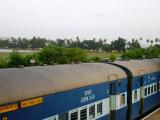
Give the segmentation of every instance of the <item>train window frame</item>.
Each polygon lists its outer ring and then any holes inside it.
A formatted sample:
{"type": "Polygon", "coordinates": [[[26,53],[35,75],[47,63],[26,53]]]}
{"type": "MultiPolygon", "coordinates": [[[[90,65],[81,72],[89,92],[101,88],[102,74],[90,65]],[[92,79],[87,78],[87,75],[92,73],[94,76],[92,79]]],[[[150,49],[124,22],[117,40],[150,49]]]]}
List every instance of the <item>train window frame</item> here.
{"type": "Polygon", "coordinates": [[[152,94],[151,93],[150,89],[151,91],[151,89],[149,85],[148,87],[148,95],[152,94]]]}
{"type": "Polygon", "coordinates": [[[153,94],[154,93],[153,86],[152,84],[151,86],[151,94],[153,94]]]}
{"type": "Polygon", "coordinates": [[[148,94],[148,88],[146,87],[144,87],[144,96],[147,96],[148,94]]]}
{"type": "Polygon", "coordinates": [[[155,83],[154,86],[154,91],[156,94],[157,90],[157,83],[155,83]]]}
{"type": "Polygon", "coordinates": [[[79,118],[80,116],[79,120],[84,120],[82,119],[81,118],[81,111],[85,109],[86,111],[86,120],[88,119],[88,110],[87,106],[83,106],[85,107],[81,107],[79,110],[79,118]]]}
{"type": "Polygon", "coordinates": [[[120,107],[122,107],[126,105],[126,95],[127,94],[123,93],[121,94],[120,95],[120,107]]]}
{"type": "Polygon", "coordinates": [[[60,114],[58,120],[68,120],[68,112],[63,112],[65,113],[60,114]]]}
{"type": "Polygon", "coordinates": [[[138,97],[138,90],[134,90],[134,95],[133,93],[134,101],[137,101],[138,97]]]}
{"type": "Polygon", "coordinates": [[[159,90],[160,92],[160,80],[159,82],[159,86],[158,84],[159,90]]]}
{"type": "Polygon", "coordinates": [[[89,116],[89,120],[94,120],[96,118],[96,106],[95,103],[94,104],[91,104],[88,106],[88,116],[89,116]],[[91,109],[89,108],[94,107],[94,110],[93,111],[91,111],[91,109]],[[91,112],[92,112],[92,113],[91,112]]]}
{"type": "Polygon", "coordinates": [[[97,108],[96,113],[98,117],[102,115],[103,115],[103,101],[100,101],[96,103],[96,110],[97,108]],[[101,106],[98,105],[102,104],[101,105],[101,106]],[[100,107],[101,110],[99,110],[100,107]]]}
{"type": "Polygon", "coordinates": [[[69,120],[72,120],[71,117],[72,114],[76,112],[77,112],[77,120],[79,120],[79,110],[78,109],[74,109],[74,110],[69,111],[69,120]]]}
{"type": "Polygon", "coordinates": [[[51,116],[47,118],[41,120],[58,120],[58,115],[53,115],[55,116],[51,116]]]}

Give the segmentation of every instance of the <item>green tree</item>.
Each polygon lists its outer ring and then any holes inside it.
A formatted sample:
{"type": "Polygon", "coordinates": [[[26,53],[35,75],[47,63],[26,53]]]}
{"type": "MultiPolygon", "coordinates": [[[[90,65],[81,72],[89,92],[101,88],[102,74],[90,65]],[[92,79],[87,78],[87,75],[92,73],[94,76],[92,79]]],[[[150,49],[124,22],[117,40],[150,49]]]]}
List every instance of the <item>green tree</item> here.
{"type": "Polygon", "coordinates": [[[113,62],[116,60],[116,55],[115,54],[111,54],[109,57],[109,59],[112,63],[113,62]]]}
{"type": "Polygon", "coordinates": [[[52,45],[49,45],[49,46],[43,49],[39,52],[39,59],[42,63],[47,64],[52,64],[59,63],[60,59],[64,58],[63,57],[63,52],[62,48],[52,45]]]}
{"type": "Polygon", "coordinates": [[[19,51],[18,53],[15,49],[11,54],[10,52],[9,59],[9,66],[14,67],[19,67],[20,65],[24,65],[24,60],[23,56],[19,54],[19,51]]]}
{"type": "Polygon", "coordinates": [[[126,39],[120,38],[119,36],[118,40],[112,41],[111,44],[111,49],[113,50],[117,50],[119,52],[123,52],[127,49],[125,48],[126,46],[126,39]]]}
{"type": "Polygon", "coordinates": [[[128,49],[136,49],[141,48],[140,43],[139,44],[138,40],[136,40],[132,39],[132,42],[128,42],[127,45],[128,45],[128,49]]]}

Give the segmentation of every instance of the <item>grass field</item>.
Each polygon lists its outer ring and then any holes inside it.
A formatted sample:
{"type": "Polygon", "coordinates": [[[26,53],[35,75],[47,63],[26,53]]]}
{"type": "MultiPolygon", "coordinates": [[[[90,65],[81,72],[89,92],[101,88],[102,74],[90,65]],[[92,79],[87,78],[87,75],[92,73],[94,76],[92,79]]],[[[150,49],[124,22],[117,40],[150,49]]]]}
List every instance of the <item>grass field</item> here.
{"type": "Polygon", "coordinates": [[[0,57],[7,57],[9,54],[10,53],[0,52],[0,57]]]}
{"type": "MultiPolygon", "coordinates": [[[[9,56],[10,53],[4,52],[0,52],[0,58],[4,58],[9,56]]],[[[33,54],[31,53],[19,53],[22,55],[33,54]]]]}
{"type": "MultiPolygon", "coordinates": [[[[101,52],[87,52],[88,59],[89,58],[96,57],[100,57],[102,59],[108,58],[112,53],[113,55],[113,53],[101,52]]],[[[117,57],[120,57],[122,55],[119,53],[114,53],[117,57]]]]}
{"type": "MultiPolygon", "coordinates": [[[[87,56],[88,58],[99,57],[102,59],[108,58],[112,53],[102,52],[87,52],[87,56]]],[[[0,57],[5,57],[9,56],[10,53],[2,52],[0,52],[0,57]]],[[[121,55],[122,54],[114,53],[117,57],[120,57],[121,55]]],[[[21,53],[23,55],[30,54],[32,53],[21,53]]]]}

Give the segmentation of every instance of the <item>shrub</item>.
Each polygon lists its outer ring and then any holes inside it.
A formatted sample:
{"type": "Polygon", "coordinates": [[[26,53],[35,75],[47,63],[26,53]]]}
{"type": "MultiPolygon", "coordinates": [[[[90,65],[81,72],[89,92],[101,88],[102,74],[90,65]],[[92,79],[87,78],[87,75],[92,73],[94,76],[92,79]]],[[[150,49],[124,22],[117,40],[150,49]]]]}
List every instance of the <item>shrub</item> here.
{"type": "Polygon", "coordinates": [[[38,53],[38,57],[41,62],[45,64],[52,64],[59,63],[62,58],[63,54],[63,52],[62,48],[52,45],[49,45],[49,46],[43,49],[38,53]]]}
{"type": "Polygon", "coordinates": [[[143,58],[143,57],[145,54],[144,53],[144,49],[133,49],[135,50],[130,50],[122,54],[121,58],[124,59],[128,59],[126,60],[130,59],[134,59],[143,58]]]}
{"type": "Polygon", "coordinates": [[[145,54],[146,58],[152,58],[159,57],[160,55],[160,48],[155,46],[156,47],[150,47],[145,50],[145,54]]]}
{"type": "Polygon", "coordinates": [[[64,48],[63,51],[64,57],[67,63],[73,62],[77,63],[81,61],[82,62],[86,62],[87,61],[87,57],[85,51],[81,49],[77,48],[64,48]]]}
{"type": "Polygon", "coordinates": [[[38,57],[41,62],[45,64],[64,64],[73,62],[77,63],[81,61],[84,62],[86,61],[86,54],[84,50],[77,48],[66,48],[58,47],[53,45],[49,45],[49,46],[43,49],[38,53],[38,57]]]}
{"type": "Polygon", "coordinates": [[[0,58],[0,68],[5,68],[9,67],[8,64],[8,58],[0,58]]]}
{"type": "Polygon", "coordinates": [[[90,59],[92,60],[90,61],[97,62],[101,62],[103,60],[99,57],[94,57],[90,59]]]}
{"type": "Polygon", "coordinates": [[[19,65],[24,65],[24,60],[23,56],[19,54],[15,49],[11,54],[10,52],[9,59],[9,66],[12,67],[19,67],[19,65]]]}
{"type": "Polygon", "coordinates": [[[111,54],[109,57],[109,59],[112,63],[113,62],[116,60],[116,55],[115,54],[111,54]]]}

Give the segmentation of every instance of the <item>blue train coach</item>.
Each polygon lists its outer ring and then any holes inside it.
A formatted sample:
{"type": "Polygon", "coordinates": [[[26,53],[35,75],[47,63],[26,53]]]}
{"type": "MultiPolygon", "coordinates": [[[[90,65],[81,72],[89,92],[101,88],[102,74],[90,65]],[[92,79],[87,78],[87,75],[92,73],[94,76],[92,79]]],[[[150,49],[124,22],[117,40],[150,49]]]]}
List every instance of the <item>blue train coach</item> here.
{"type": "Polygon", "coordinates": [[[41,66],[20,68],[0,69],[0,120],[128,120],[135,119],[144,114],[152,109],[157,107],[160,103],[160,59],[153,59],[151,60],[142,60],[120,61],[112,63],[88,63],[65,65],[45,66],[41,66]]]}

